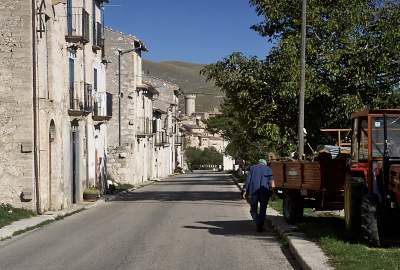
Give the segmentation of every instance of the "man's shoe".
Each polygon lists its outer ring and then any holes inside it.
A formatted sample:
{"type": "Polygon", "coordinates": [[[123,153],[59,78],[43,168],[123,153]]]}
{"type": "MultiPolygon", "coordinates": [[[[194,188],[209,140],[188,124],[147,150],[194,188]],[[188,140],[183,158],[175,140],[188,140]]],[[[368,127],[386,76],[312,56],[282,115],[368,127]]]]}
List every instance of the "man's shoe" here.
{"type": "Polygon", "coordinates": [[[257,228],[257,232],[262,232],[266,231],[262,226],[261,228],[257,228]]]}

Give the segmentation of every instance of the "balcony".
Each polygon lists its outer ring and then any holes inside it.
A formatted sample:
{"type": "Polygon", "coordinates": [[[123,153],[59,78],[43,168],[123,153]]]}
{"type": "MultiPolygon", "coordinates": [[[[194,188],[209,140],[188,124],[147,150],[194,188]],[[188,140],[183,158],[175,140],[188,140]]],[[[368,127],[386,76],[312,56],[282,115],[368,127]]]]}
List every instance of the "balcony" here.
{"type": "Polygon", "coordinates": [[[67,30],[66,41],[76,44],[85,44],[90,41],[89,20],[89,13],[83,8],[78,8],[74,7],[67,13],[67,30]]]}
{"type": "Polygon", "coordinates": [[[168,144],[169,144],[169,138],[166,133],[165,131],[160,131],[162,132],[157,132],[155,135],[155,146],[164,146],[168,144]]]}
{"type": "Polygon", "coordinates": [[[85,83],[84,85],[81,83],[72,83],[71,82],[69,91],[70,97],[70,107],[68,111],[69,115],[72,116],[77,116],[88,115],[92,110],[93,99],[92,96],[92,85],[90,84],[85,83]]]}
{"type": "Polygon", "coordinates": [[[139,117],[137,123],[137,127],[136,132],[137,130],[137,136],[149,136],[154,134],[152,132],[153,128],[152,122],[149,117],[139,117]]]}
{"type": "Polygon", "coordinates": [[[183,145],[183,136],[181,135],[175,135],[175,145],[183,145]]]}
{"type": "Polygon", "coordinates": [[[92,46],[94,50],[100,50],[104,49],[103,34],[102,30],[103,30],[102,26],[101,24],[97,22],[97,23],[93,25],[93,46],[92,46]]]}
{"type": "Polygon", "coordinates": [[[108,120],[112,118],[112,99],[113,95],[109,93],[101,93],[95,92],[94,97],[93,119],[93,120],[98,121],[103,121],[108,120]]]}

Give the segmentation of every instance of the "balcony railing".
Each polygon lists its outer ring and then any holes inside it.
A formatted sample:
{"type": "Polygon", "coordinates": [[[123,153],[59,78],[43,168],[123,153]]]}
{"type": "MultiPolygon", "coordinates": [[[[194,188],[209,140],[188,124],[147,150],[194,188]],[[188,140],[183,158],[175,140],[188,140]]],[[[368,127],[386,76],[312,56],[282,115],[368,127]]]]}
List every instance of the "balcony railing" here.
{"type": "Polygon", "coordinates": [[[81,7],[80,8],[74,7],[76,8],[71,8],[71,12],[67,12],[67,32],[66,41],[74,43],[81,43],[85,44],[90,41],[89,14],[85,9],[81,7]]]}
{"type": "Polygon", "coordinates": [[[98,50],[102,49],[104,44],[103,39],[103,35],[102,31],[103,29],[101,24],[97,22],[93,27],[93,48],[98,50]]]}
{"type": "Polygon", "coordinates": [[[154,133],[152,133],[153,128],[152,126],[152,122],[149,117],[139,117],[137,123],[137,135],[140,136],[150,135],[154,133]]]}
{"type": "Polygon", "coordinates": [[[94,97],[93,119],[93,120],[98,121],[102,121],[111,119],[112,115],[112,97],[113,95],[109,93],[101,93],[95,92],[94,97]]]}
{"type": "Polygon", "coordinates": [[[85,83],[84,85],[80,83],[72,83],[71,82],[69,91],[70,97],[70,102],[69,115],[77,116],[78,115],[85,115],[89,114],[92,110],[93,99],[92,96],[92,85],[90,84],[85,83]]]}
{"type": "Polygon", "coordinates": [[[160,131],[155,134],[155,146],[160,146],[165,145],[169,143],[169,138],[166,133],[165,131],[160,131]]]}
{"type": "Polygon", "coordinates": [[[182,145],[183,143],[183,136],[181,135],[175,135],[175,145],[182,145]]]}

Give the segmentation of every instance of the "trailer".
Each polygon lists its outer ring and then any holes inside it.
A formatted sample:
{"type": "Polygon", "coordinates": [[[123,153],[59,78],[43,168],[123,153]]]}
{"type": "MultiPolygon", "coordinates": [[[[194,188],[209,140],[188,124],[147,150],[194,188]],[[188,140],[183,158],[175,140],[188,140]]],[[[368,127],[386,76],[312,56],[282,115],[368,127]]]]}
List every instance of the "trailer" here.
{"type": "Polygon", "coordinates": [[[283,200],[283,211],[285,220],[290,223],[294,223],[302,219],[304,207],[309,208],[313,208],[317,210],[339,210],[344,208],[344,189],[346,173],[346,160],[333,159],[332,160],[316,161],[272,161],[270,165],[275,177],[275,185],[279,192],[280,196],[283,200]]]}

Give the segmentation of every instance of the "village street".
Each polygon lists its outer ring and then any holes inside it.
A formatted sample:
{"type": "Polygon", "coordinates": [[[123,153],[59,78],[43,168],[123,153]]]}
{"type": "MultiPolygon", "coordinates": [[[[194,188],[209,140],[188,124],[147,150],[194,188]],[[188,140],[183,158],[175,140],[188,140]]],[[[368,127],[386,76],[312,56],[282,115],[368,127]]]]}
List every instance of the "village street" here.
{"type": "Polygon", "coordinates": [[[193,173],[178,175],[123,195],[100,205],[44,227],[18,236],[0,243],[0,264],[2,269],[265,269],[300,269],[288,251],[284,248],[271,230],[258,234],[248,212],[248,206],[245,201],[240,199],[238,189],[228,174],[209,171],[197,171],[193,173]]]}

